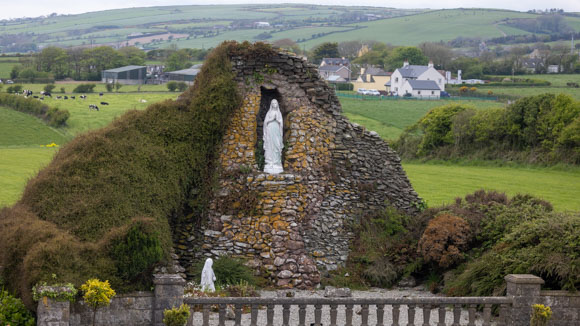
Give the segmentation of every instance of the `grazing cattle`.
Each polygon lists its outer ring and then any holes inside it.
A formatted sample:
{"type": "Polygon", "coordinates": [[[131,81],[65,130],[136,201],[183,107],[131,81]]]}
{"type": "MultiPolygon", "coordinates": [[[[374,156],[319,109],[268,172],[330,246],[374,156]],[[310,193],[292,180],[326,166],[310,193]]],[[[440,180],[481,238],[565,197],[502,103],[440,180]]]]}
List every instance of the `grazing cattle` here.
{"type": "Polygon", "coordinates": [[[97,105],[91,104],[89,106],[89,110],[94,110],[99,111],[99,109],[97,105]]]}
{"type": "Polygon", "coordinates": [[[107,102],[100,102],[101,105],[109,105],[109,103],[107,102]]]}
{"type": "Polygon", "coordinates": [[[44,100],[44,96],[43,96],[38,99],[43,100],[44,100]]]}
{"type": "Polygon", "coordinates": [[[57,96],[56,99],[62,99],[62,96],[57,96]]]}
{"type": "Polygon", "coordinates": [[[68,96],[64,96],[64,100],[67,100],[68,98],[68,96]]]}
{"type": "Polygon", "coordinates": [[[40,97],[38,96],[37,97],[36,95],[32,97],[38,99],[40,97]]]}
{"type": "Polygon", "coordinates": [[[99,96],[102,97],[103,95],[102,91],[101,93],[100,91],[99,96]]]}
{"type": "Polygon", "coordinates": [[[70,96],[71,99],[76,99],[76,97],[74,96],[70,96]]]}
{"type": "Polygon", "coordinates": [[[51,97],[51,93],[47,92],[43,92],[45,93],[42,95],[46,96],[51,97]]]}
{"type": "Polygon", "coordinates": [[[85,99],[88,97],[85,95],[81,95],[80,97],[81,99],[85,99]]]}

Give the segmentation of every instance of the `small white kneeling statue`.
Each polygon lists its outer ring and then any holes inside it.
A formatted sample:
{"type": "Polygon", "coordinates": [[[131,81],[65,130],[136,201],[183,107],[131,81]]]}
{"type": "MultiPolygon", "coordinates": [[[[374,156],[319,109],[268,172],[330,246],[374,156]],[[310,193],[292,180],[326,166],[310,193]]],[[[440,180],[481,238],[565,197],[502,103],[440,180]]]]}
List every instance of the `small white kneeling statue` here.
{"type": "Polygon", "coordinates": [[[215,292],[214,280],[216,282],[216,278],[213,269],[212,270],[213,260],[209,258],[205,260],[205,264],[202,271],[201,278],[201,282],[200,284],[203,292],[215,292]]]}
{"type": "Polygon", "coordinates": [[[263,142],[265,161],[264,172],[275,174],[283,172],[282,161],[281,163],[282,154],[282,150],[284,146],[283,141],[283,124],[282,115],[280,111],[278,102],[275,98],[272,102],[264,120],[263,131],[263,142]]]}

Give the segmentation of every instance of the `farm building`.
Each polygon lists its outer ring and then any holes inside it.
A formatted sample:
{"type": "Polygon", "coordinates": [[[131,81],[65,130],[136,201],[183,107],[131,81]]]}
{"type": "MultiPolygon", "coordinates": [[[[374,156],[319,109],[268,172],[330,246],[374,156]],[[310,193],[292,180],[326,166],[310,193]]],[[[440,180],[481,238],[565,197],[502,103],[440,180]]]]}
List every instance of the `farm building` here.
{"type": "Polygon", "coordinates": [[[128,85],[143,84],[145,83],[147,74],[147,66],[139,66],[132,65],[106,70],[102,71],[102,83],[116,83],[128,85]]]}
{"type": "Polygon", "coordinates": [[[195,78],[200,71],[201,70],[195,67],[197,66],[194,66],[194,67],[186,69],[176,71],[168,72],[165,73],[166,76],[168,81],[182,81],[187,83],[190,85],[192,85],[195,79],[195,78]]]}

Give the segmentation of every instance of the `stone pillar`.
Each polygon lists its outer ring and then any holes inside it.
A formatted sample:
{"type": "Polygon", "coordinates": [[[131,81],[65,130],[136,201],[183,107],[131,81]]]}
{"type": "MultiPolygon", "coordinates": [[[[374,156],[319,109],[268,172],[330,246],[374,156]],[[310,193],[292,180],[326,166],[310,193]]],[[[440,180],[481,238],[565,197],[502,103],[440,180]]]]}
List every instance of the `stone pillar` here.
{"type": "Polygon", "coordinates": [[[37,326],[69,326],[70,314],[70,301],[57,301],[53,299],[47,297],[43,297],[38,303],[37,310],[37,326]]]}
{"type": "Polygon", "coordinates": [[[504,278],[507,284],[507,291],[506,295],[514,298],[511,316],[512,321],[511,325],[516,326],[529,326],[532,309],[533,304],[539,303],[540,299],[540,291],[541,287],[544,283],[543,279],[534,275],[528,274],[509,274],[504,278]]]}
{"type": "Polygon", "coordinates": [[[186,281],[179,275],[177,274],[154,274],[154,282],[155,286],[154,295],[153,320],[154,326],[163,326],[163,313],[165,309],[170,309],[174,307],[179,307],[183,302],[184,289],[186,281]]]}

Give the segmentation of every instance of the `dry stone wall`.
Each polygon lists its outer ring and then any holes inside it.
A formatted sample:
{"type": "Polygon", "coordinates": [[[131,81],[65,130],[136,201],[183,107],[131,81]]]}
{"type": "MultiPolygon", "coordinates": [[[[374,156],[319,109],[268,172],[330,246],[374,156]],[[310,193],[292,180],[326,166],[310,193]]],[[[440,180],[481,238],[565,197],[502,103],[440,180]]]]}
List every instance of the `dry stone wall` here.
{"type": "Polygon", "coordinates": [[[231,57],[239,88],[244,98],[242,107],[233,115],[220,152],[218,185],[207,216],[207,224],[198,232],[185,228],[178,237],[176,253],[182,265],[189,267],[193,260],[227,254],[248,258],[250,265],[271,279],[277,286],[307,288],[314,286],[320,281],[320,271],[335,269],[347,260],[349,240],[354,236],[349,226],[361,214],[392,205],[411,214],[416,213],[416,204],[420,201],[401,167],[399,158],[377,134],[350,122],[342,116],[340,104],[334,92],[318,75],[316,67],[295,56],[281,53],[267,58],[231,57]],[[261,172],[261,126],[264,114],[272,97],[278,100],[284,120],[284,144],[283,161],[284,173],[274,175],[261,172]]]}

